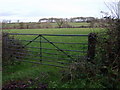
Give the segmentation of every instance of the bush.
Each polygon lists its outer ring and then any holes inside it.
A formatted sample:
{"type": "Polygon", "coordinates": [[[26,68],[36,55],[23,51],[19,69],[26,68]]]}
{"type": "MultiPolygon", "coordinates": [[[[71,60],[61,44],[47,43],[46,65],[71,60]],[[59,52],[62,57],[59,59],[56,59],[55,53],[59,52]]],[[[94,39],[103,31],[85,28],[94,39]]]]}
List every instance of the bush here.
{"type": "Polygon", "coordinates": [[[2,36],[2,60],[3,66],[16,64],[18,62],[14,59],[18,58],[16,59],[21,59],[26,55],[24,54],[20,54],[22,53],[26,53],[26,49],[19,40],[15,39],[14,37],[10,37],[8,33],[3,33],[2,36]],[[23,56],[21,57],[15,57],[17,56],[23,56]]]}
{"type": "Polygon", "coordinates": [[[86,81],[85,85],[86,83],[85,87],[87,86],[92,87],[97,87],[92,85],[98,85],[96,86],[98,87],[105,88],[120,88],[120,19],[113,19],[109,18],[104,22],[103,23],[107,24],[107,27],[105,31],[98,34],[97,38],[96,55],[94,61],[93,59],[91,63],[90,61],[88,62],[85,58],[79,60],[81,61],[77,62],[73,62],[69,67],[69,68],[62,72],[63,73],[61,81],[68,81],[77,82],[75,81],[80,79],[82,80],[86,80],[90,82],[88,84],[86,81]]]}
{"type": "Polygon", "coordinates": [[[73,81],[79,79],[87,79],[93,77],[95,77],[99,72],[98,67],[97,69],[96,65],[92,64],[94,63],[89,62],[84,58],[82,59],[78,60],[80,61],[72,62],[72,63],[69,67],[69,68],[63,71],[62,72],[62,76],[61,80],[64,81],[73,81]]]}
{"type": "Polygon", "coordinates": [[[99,65],[99,68],[101,72],[100,75],[104,75],[105,81],[107,81],[106,83],[104,82],[102,83],[108,87],[115,88],[119,86],[117,85],[120,85],[119,81],[120,73],[119,75],[120,71],[120,62],[119,64],[120,60],[120,35],[119,37],[120,33],[120,19],[116,19],[112,18],[108,17],[110,18],[106,18],[106,20],[102,23],[104,23],[108,26],[106,26],[106,30],[105,31],[98,34],[97,47],[96,59],[95,60],[97,65],[99,65]]]}

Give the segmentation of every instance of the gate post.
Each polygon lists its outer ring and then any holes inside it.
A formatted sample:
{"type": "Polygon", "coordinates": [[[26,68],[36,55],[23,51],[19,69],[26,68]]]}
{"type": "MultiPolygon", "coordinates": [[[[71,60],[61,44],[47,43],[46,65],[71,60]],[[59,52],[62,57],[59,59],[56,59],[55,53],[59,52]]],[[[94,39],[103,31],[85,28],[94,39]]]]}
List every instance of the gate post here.
{"type": "Polygon", "coordinates": [[[94,59],[95,55],[96,42],[97,40],[96,39],[97,35],[94,33],[90,33],[88,36],[88,47],[87,60],[90,61],[94,59]]]}

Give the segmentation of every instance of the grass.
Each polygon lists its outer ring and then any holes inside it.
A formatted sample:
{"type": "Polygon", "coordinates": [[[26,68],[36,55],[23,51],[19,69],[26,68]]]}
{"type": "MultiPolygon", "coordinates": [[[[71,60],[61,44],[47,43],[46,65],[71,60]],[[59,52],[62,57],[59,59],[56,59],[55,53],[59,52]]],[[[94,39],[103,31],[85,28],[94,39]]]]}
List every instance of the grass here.
{"type": "MultiPolygon", "coordinates": [[[[37,80],[39,81],[37,82],[47,83],[48,85],[48,87],[54,87],[54,85],[57,84],[53,82],[59,82],[59,84],[63,84],[60,81],[61,73],[60,75],[60,70],[62,70],[62,68],[53,67],[44,65],[40,65],[32,64],[27,62],[23,62],[21,63],[16,65],[10,66],[5,66],[3,70],[3,85],[7,85],[6,84],[11,82],[12,81],[20,81],[24,80],[29,81],[30,79],[34,79],[38,77],[42,79],[37,80]]],[[[99,30],[101,29],[97,28],[93,30],[88,28],[73,28],[75,29],[67,28],[63,28],[59,29],[23,29],[5,30],[6,32],[15,33],[20,33],[43,34],[89,34],[91,32],[99,32],[99,30]]],[[[48,36],[44,36],[51,41],[66,42],[87,42],[87,37],[69,37],[60,37],[48,36]]],[[[71,49],[78,50],[84,46],[78,45],[73,45],[75,46],[67,45],[59,45],[55,44],[60,47],[58,48],[65,49],[71,49]]],[[[34,39],[35,36],[20,36],[22,35],[16,37],[16,38],[28,40],[30,40],[34,39]]],[[[45,48],[55,48],[50,44],[43,44],[41,45],[45,48]]],[[[37,47],[39,47],[39,44],[35,43],[31,43],[30,46],[37,47]]],[[[33,58],[38,58],[39,60],[39,57],[31,56],[28,57],[30,58],[26,60],[35,61],[31,59],[33,58]]],[[[68,54],[77,55],[81,54],[79,53],[74,53],[68,52],[68,54]]],[[[58,53],[58,52],[46,50],[44,51],[43,49],[43,52],[51,52],[58,53]]],[[[52,62],[46,62],[46,61],[43,63],[52,64],[54,63],[52,62]]],[[[58,58],[66,58],[63,56],[56,57],[58,58]]],[[[38,51],[40,50],[30,49],[33,51],[38,51]]],[[[35,87],[36,84],[30,86],[35,87]]],[[[52,56],[50,57],[55,57],[57,56],[50,55],[52,56]]],[[[67,62],[64,60],[62,60],[62,62],[67,62]]],[[[35,55],[37,54],[35,53],[31,53],[35,55]]],[[[52,61],[56,61],[55,59],[52,61]]],[[[58,65],[60,65],[59,63],[58,65]]],[[[28,83],[27,81],[26,83],[28,83]]]]}
{"type": "Polygon", "coordinates": [[[79,23],[68,23],[72,26],[77,26],[75,27],[80,26],[90,26],[90,23],[84,23],[86,22],[82,23],[83,22],[79,23]]]}
{"type": "Polygon", "coordinates": [[[88,34],[92,32],[97,32],[101,29],[97,28],[93,29],[95,28],[92,29],[90,28],[55,28],[51,29],[16,29],[10,30],[12,29],[8,30],[3,30],[11,33],[26,33],[39,34],[88,34]]]}
{"type": "Polygon", "coordinates": [[[29,63],[25,63],[25,62],[18,65],[10,66],[8,66],[4,67],[8,69],[6,70],[2,69],[4,70],[3,73],[4,77],[3,78],[3,84],[10,82],[8,81],[21,80],[31,79],[41,76],[39,75],[43,72],[46,74],[50,72],[53,72],[57,74],[60,68],[50,67],[42,65],[38,65],[29,63]]]}
{"type": "MultiPolygon", "coordinates": [[[[57,23],[52,23],[46,22],[48,23],[44,22],[45,23],[24,23],[23,27],[24,26],[26,28],[28,24],[30,28],[31,27],[32,29],[32,27],[37,28],[47,28],[45,27],[53,28],[58,27],[57,23]]],[[[84,22],[77,23],[73,22],[68,22],[68,25],[75,27],[84,26],[90,26],[90,23],[84,22]]],[[[3,25],[5,26],[3,27],[10,28],[16,28],[20,27],[20,24],[18,23],[8,23],[3,25]]]]}
{"type": "MultiPolygon", "coordinates": [[[[84,26],[90,26],[90,23],[84,22],[77,23],[73,22],[69,22],[68,25],[75,27],[84,26]]],[[[57,23],[50,23],[50,25],[52,25],[54,27],[58,27],[57,23]]]]}

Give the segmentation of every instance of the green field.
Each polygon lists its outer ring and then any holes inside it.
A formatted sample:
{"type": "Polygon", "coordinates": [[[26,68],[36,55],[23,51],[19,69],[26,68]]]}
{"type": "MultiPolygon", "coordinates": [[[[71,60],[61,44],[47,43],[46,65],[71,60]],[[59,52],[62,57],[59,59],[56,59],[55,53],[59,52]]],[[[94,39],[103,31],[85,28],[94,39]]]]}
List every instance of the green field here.
{"type": "MultiPolygon", "coordinates": [[[[48,85],[48,87],[63,87],[64,89],[64,84],[65,83],[61,82],[61,76],[60,71],[64,69],[62,68],[54,67],[50,66],[33,64],[26,62],[22,62],[21,64],[10,66],[6,66],[3,70],[3,85],[5,85],[12,82],[12,81],[16,82],[18,81],[30,84],[29,81],[30,79],[35,80],[34,84],[30,85],[30,87],[36,87],[38,83],[44,83],[48,85]],[[55,86],[56,82],[58,86],[55,86]]],[[[8,30],[4,30],[5,32],[14,33],[21,33],[38,34],[88,34],[92,32],[98,33],[97,32],[101,31],[100,30],[99,28],[94,29],[84,28],[62,28],[60,29],[24,29],[8,30]]],[[[46,36],[44,37],[51,41],[68,42],[78,42],[87,43],[87,37],[60,37],[50,36],[46,36]]],[[[68,46],[62,45],[56,45],[58,46],[62,49],[71,49],[78,50],[82,47],[84,47],[81,45],[73,45],[75,46],[67,45],[68,46]]],[[[35,38],[37,36],[25,36],[19,35],[21,36],[16,36],[14,37],[20,40],[31,40],[35,38]]],[[[49,43],[47,44],[42,44],[43,47],[51,48],[55,48],[50,44],[49,43]]],[[[39,44],[35,43],[31,43],[30,46],[39,47],[39,44]]],[[[28,60],[33,61],[32,58],[36,58],[30,55],[28,60]]],[[[67,52],[70,54],[74,55],[78,55],[81,53],[71,53],[67,52]]],[[[33,51],[39,51],[34,49],[33,49],[29,49],[33,51]]],[[[86,87],[86,84],[85,86],[81,85],[78,86],[81,87],[86,87]]],[[[60,56],[56,58],[65,58],[61,56],[60,56]]],[[[52,64],[54,63],[48,62],[50,63],[46,62],[44,63],[52,64]]],[[[43,52],[51,52],[51,51],[44,51],[43,49],[43,52]]],[[[58,53],[59,52],[52,51],[52,52],[56,53],[58,53]]],[[[62,62],[67,62],[63,60],[62,60],[62,62]]],[[[26,44],[24,41],[23,44],[26,44]]],[[[53,57],[52,55],[51,57],[53,57]]],[[[54,59],[53,61],[55,61],[54,59]]],[[[86,48],[87,50],[87,47],[86,48]]]]}
{"type": "MultiPolygon", "coordinates": [[[[56,23],[51,23],[47,22],[41,23],[36,23],[32,22],[34,23],[23,23],[23,27],[25,28],[29,27],[27,28],[54,28],[58,27],[58,24],[56,23]]],[[[68,22],[67,25],[74,27],[86,26],[90,26],[90,23],[84,22],[77,23],[73,22],[68,22]]],[[[4,28],[15,28],[13,29],[17,28],[20,28],[20,25],[22,24],[18,23],[6,23],[8,24],[4,24],[3,27],[4,28]]]]}
{"type": "Polygon", "coordinates": [[[84,23],[86,22],[82,23],[83,22],[79,23],[68,23],[72,26],[77,26],[75,27],[80,26],[90,26],[90,23],[84,23]]]}
{"type": "MultiPolygon", "coordinates": [[[[90,23],[84,22],[77,23],[75,22],[70,22],[67,24],[73,27],[77,27],[84,26],[90,26],[90,23]]],[[[57,27],[58,26],[57,23],[50,23],[50,25],[54,26],[52,27],[57,27]]]]}
{"type": "Polygon", "coordinates": [[[52,29],[18,29],[10,30],[12,29],[8,30],[2,30],[10,33],[26,33],[39,34],[88,34],[92,32],[95,33],[93,32],[97,32],[103,29],[97,28],[54,28],[52,29]]]}

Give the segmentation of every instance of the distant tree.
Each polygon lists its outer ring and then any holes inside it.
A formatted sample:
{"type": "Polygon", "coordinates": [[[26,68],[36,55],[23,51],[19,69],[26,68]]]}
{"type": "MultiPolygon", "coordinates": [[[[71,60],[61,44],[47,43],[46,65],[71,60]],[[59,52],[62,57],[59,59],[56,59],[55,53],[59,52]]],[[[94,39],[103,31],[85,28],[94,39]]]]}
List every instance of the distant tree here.
{"type": "Polygon", "coordinates": [[[56,18],[56,20],[55,20],[59,28],[61,28],[65,21],[63,20],[65,19],[60,18],[56,18]]]}
{"type": "Polygon", "coordinates": [[[20,20],[17,20],[17,22],[18,24],[20,20]]]}
{"type": "Polygon", "coordinates": [[[11,20],[8,20],[9,23],[11,23],[11,20]]]}
{"type": "Polygon", "coordinates": [[[2,29],[8,28],[6,26],[8,22],[7,20],[3,20],[2,23],[2,29]]]}
{"type": "Polygon", "coordinates": [[[3,20],[2,23],[8,23],[8,20],[3,20]]]}
{"type": "Polygon", "coordinates": [[[88,18],[84,17],[73,17],[75,18],[70,18],[70,21],[73,22],[86,22],[86,19],[88,18]]]}
{"type": "Polygon", "coordinates": [[[50,18],[47,20],[51,23],[54,23],[56,19],[57,18],[50,18]]]}
{"type": "Polygon", "coordinates": [[[91,22],[96,20],[95,19],[94,17],[86,17],[87,22],[91,22]]]}
{"type": "Polygon", "coordinates": [[[24,23],[22,22],[18,24],[20,25],[20,29],[24,29],[24,23]]]}
{"type": "Polygon", "coordinates": [[[38,21],[39,22],[48,22],[49,19],[45,18],[43,18],[38,21]]]}
{"type": "Polygon", "coordinates": [[[27,23],[26,28],[29,29],[29,24],[28,25],[27,23]]]}
{"type": "Polygon", "coordinates": [[[79,18],[83,21],[81,22],[86,22],[86,17],[81,17],[79,18]]]}

